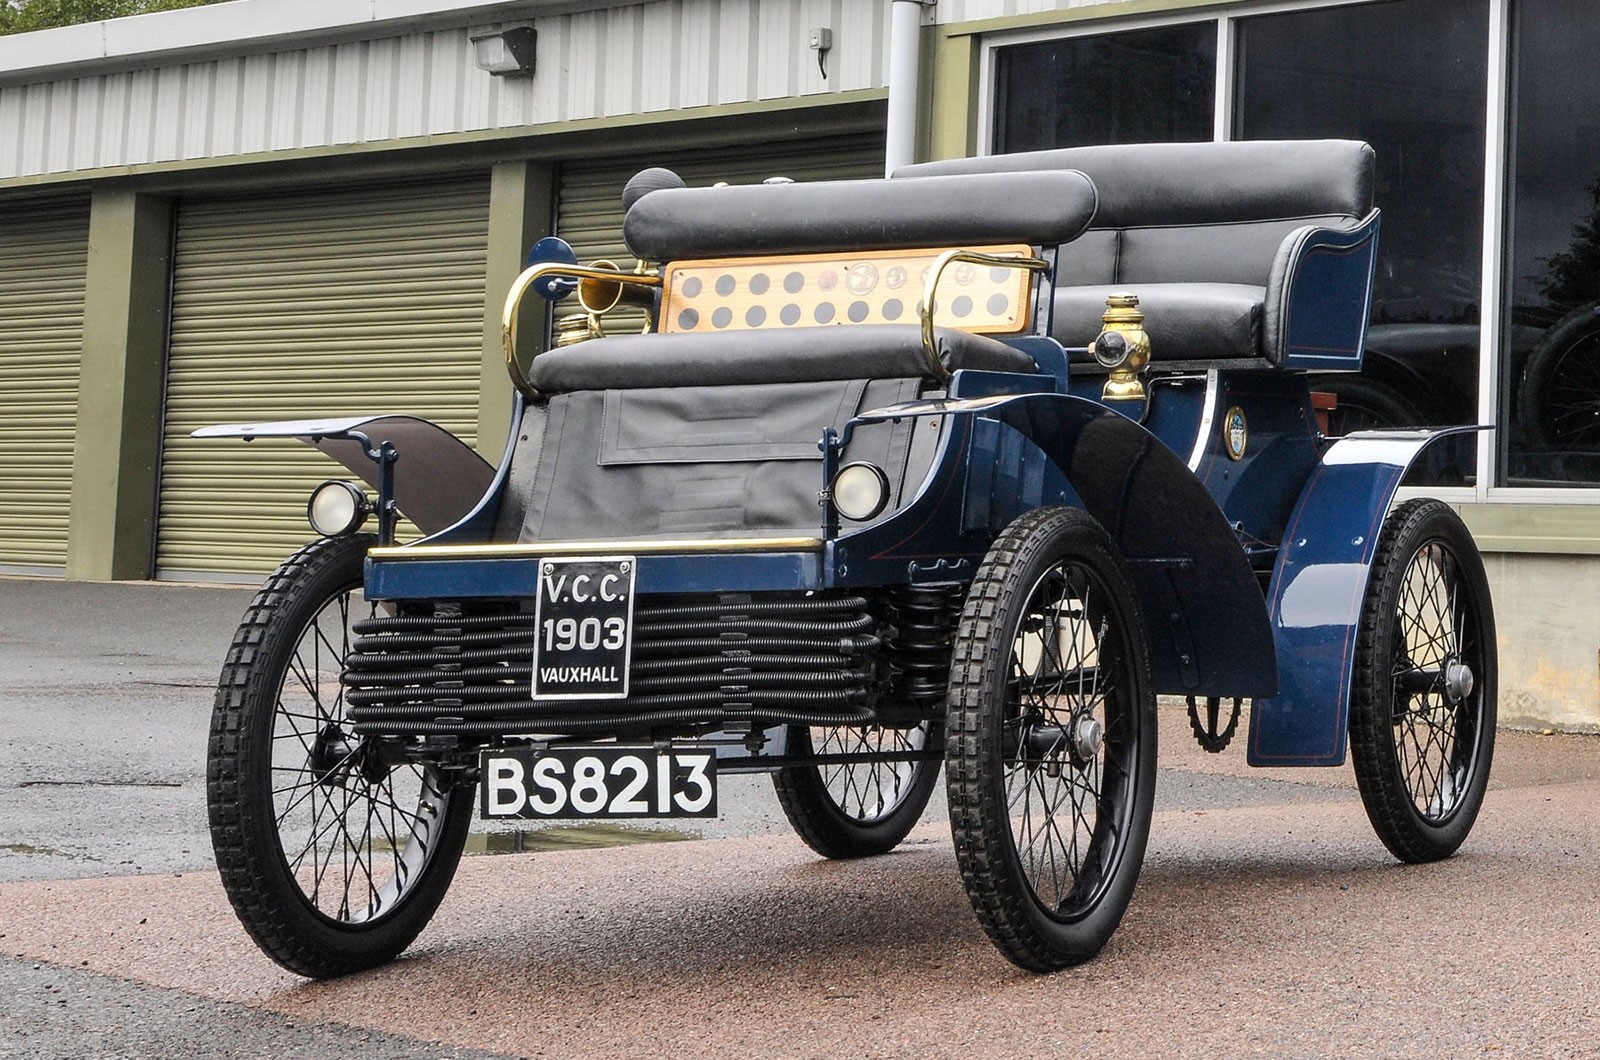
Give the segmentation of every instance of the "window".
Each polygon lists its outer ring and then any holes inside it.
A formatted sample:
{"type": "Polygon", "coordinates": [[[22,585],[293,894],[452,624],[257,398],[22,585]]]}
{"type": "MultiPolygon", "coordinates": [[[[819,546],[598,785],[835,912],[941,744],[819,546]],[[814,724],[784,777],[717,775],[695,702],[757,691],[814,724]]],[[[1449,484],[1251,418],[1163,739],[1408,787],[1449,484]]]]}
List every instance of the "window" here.
{"type": "Polygon", "coordinates": [[[1235,134],[1240,139],[1344,137],[1371,142],[1377,159],[1376,204],[1382,211],[1379,257],[1365,369],[1361,377],[1331,377],[1316,384],[1339,394],[1342,427],[1470,423],[1477,415],[1488,26],[1487,3],[1482,0],[1393,0],[1383,3],[1313,9],[1237,19],[1235,134]]]}
{"type": "Polygon", "coordinates": [[[1523,0],[1514,10],[1502,315],[1501,404],[1498,439],[1502,480],[1515,485],[1600,486],[1600,109],[1600,69],[1594,62],[1600,36],[1591,0],[1523,0]]]}
{"type": "Polygon", "coordinates": [[[1210,141],[1213,137],[1216,66],[1216,25],[1209,21],[1148,29],[1047,40],[998,48],[995,57],[996,116],[993,151],[1001,153],[1093,144],[1168,141],[1210,141]]]}

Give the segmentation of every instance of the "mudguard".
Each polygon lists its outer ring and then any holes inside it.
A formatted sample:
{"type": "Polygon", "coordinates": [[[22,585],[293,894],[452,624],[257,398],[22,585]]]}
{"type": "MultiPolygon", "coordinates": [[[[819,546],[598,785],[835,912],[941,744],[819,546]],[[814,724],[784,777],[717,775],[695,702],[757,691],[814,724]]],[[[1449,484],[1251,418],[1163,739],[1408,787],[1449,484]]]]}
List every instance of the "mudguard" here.
{"type": "Polygon", "coordinates": [[[1434,430],[1366,431],[1344,437],[1329,448],[1305,486],[1284,534],[1267,599],[1280,668],[1279,694],[1255,701],[1251,715],[1247,760],[1253,766],[1335,766],[1344,763],[1357,629],[1381,525],[1404,475],[1424,449],[1440,438],[1486,428],[1466,427],[1434,430]]]}
{"type": "MultiPolygon", "coordinates": [[[[1078,503],[1104,526],[1127,564],[1150,636],[1157,690],[1164,693],[1227,696],[1265,696],[1278,690],[1274,646],[1262,591],[1234,531],[1205,489],[1180,458],[1139,424],[1095,402],[1069,395],[1037,393],[912,402],[863,414],[861,422],[934,415],[947,417],[942,450],[917,497],[894,517],[842,541],[836,556],[856,584],[895,580],[951,580],[973,574],[967,560],[930,562],[930,557],[982,556],[993,538],[994,523],[979,533],[969,517],[974,497],[965,481],[979,481],[997,465],[1005,481],[995,496],[1029,495],[1030,503],[1078,503]],[[1008,440],[997,424],[1011,429],[1065,476],[1064,488],[1054,487],[1023,459],[1008,463],[1004,450],[1008,440]]],[[[1003,523],[1016,513],[991,512],[1003,523]]]]}
{"type": "Polygon", "coordinates": [[[394,464],[394,499],[397,507],[426,534],[434,534],[458,522],[478,505],[495,479],[495,469],[465,443],[445,429],[423,418],[405,415],[339,417],[246,424],[225,424],[198,429],[190,435],[196,438],[296,438],[328,455],[374,488],[378,488],[378,465],[367,453],[388,441],[399,455],[394,464]]]}

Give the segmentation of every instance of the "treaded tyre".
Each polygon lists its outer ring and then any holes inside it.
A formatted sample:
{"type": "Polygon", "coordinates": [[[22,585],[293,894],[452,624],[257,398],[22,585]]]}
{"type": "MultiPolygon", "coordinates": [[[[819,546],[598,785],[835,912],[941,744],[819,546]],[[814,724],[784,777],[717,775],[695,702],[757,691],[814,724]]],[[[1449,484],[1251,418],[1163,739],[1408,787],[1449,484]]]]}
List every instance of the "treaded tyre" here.
{"type": "Polygon", "coordinates": [[[1579,449],[1600,444],[1600,304],[1583,306],[1569,313],[1550,328],[1535,351],[1529,356],[1519,417],[1532,442],[1563,449],[1579,449]]]}
{"type": "Polygon", "coordinates": [[[1492,761],[1496,719],[1496,640],[1490,596],[1481,558],[1468,530],[1453,510],[1438,500],[1414,500],[1397,507],[1384,521],[1363,605],[1356,648],[1349,735],[1353,764],[1366,812],[1379,838],[1396,857],[1409,863],[1439,860],[1453,855],[1470,832],[1482,804],[1492,761]]]}
{"type": "Polygon", "coordinates": [[[946,772],[954,844],[963,883],[983,927],[1007,959],[1028,970],[1051,971],[1085,961],[1099,952],[1120,922],[1134,891],[1148,838],[1156,777],[1156,717],[1149,649],[1131,584],[1106,532],[1089,515],[1073,508],[1043,508],[1018,517],[997,540],[977,572],[962,614],[954,647],[947,726],[946,772]]]}
{"type": "MultiPolygon", "coordinates": [[[[838,859],[881,855],[894,849],[921,817],[936,782],[939,763],[937,758],[906,762],[849,762],[791,766],[774,773],[774,786],[781,807],[798,836],[819,855],[838,859]]],[[[943,746],[943,728],[941,723],[927,723],[911,729],[847,726],[821,727],[789,726],[787,737],[788,753],[793,756],[855,754],[891,751],[939,751],[943,746]]]]}
{"type": "Polygon", "coordinates": [[[249,606],[221,673],[209,740],[207,792],[212,839],[222,882],[244,927],[265,953],[290,971],[316,979],[343,975],[389,961],[409,945],[435,912],[454,874],[470,823],[471,791],[447,787],[437,769],[411,762],[379,744],[354,735],[346,721],[340,676],[359,602],[363,558],[375,539],[364,536],[321,539],[292,556],[271,576],[249,606]]]}

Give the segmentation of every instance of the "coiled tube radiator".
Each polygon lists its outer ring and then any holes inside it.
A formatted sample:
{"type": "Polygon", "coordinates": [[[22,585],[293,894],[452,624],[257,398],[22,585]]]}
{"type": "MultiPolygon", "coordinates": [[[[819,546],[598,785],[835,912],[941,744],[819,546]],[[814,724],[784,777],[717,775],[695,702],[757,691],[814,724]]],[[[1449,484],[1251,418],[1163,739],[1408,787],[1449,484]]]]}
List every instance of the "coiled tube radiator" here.
{"type": "Polygon", "coordinates": [[[355,623],[356,638],[343,677],[348,714],[358,733],[403,735],[605,734],[681,726],[724,725],[732,721],[834,725],[870,721],[883,677],[880,624],[864,598],[849,596],[771,597],[742,596],[647,598],[635,611],[629,698],[615,701],[530,699],[534,619],[509,602],[489,611],[487,605],[433,604],[429,614],[380,615],[355,623]]]}

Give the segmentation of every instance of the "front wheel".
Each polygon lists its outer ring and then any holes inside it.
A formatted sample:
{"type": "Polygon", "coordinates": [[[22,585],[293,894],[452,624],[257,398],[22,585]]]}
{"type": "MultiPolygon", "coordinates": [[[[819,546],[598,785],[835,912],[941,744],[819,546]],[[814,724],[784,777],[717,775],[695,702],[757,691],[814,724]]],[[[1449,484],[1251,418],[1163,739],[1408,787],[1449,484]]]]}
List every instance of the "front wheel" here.
{"type": "Polygon", "coordinates": [[[954,844],[964,884],[981,924],[1008,960],[1028,970],[1053,971],[1091,958],[1105,945],[1131,900],[1148,840],[1156,773],[1156,712],[1148,644],[1129,579],[1104,529],[1076,508],[1044,508],[1020,516],[997,540],[977,572],[963,611],[954,648],[948,715],[946,772],[954,844]]]}
{"type": "Polygon", "coordinates": [[[213,843],[222,881],[240,921],[265,953],[289,970],[317,979],[343,975],[388,961],[408,946],[433,915],[455,871],[470,823],[471,792],[450,785],[437,767],[411,759],[407,748],[356,735],[346,718],[340,677],[351,642],[369,536],[326,538],[306,547],[282,565],[252,601],[234,638],[219,683],[209,743],[207,793],[213,843]]]}
{"type": "Polygon", "coordinates": [[[1384,521],[1360,619],[1355,657],[1349,729],[1351,756],[1364,806],[1378,837],[1397,858],[1411,863],[1446,859],[1464,842],[1480,810],[1487,784],[1495,738],[1497,666],[1496,637],[1487,580],[1475,542],[1455,512],[1437,500],[1415,500],[1397,507],[1384,521]]]}
{"type": "Polygon", "coordinates": [[[785,767],[773,776],[778,801],[799,837],[818,853],[827,858],[850,858],[880,855],[894,849],[921,817],[937,779],[944,730],[939,723],[925,723],[909,729],[845,726],[818,727],[790,726],[787,733],[787,754],[799,758],[821,759],[815,763],[785,767]]]}

